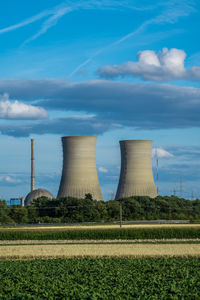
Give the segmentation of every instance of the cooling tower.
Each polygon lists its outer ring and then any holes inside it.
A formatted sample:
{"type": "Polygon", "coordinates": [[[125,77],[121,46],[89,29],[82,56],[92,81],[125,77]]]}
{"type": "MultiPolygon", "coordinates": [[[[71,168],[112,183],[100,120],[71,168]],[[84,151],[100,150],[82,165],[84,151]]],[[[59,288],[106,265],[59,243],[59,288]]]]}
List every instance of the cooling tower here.
{"type": "Polygon", "coordinates": [[[152,170],[152,140],[126,140],[120,141],[121,157],[121,169],[119,182],[117,191],[115,199],[119,199],[128,197],[133,196],[148,196],[153,198],[157,196],[157,194],[154,182],[152,170]]]}
{"type": "Polygon", "coordinates": [[[63,167],[61,180],[57,198],[69,196],[79,198],[85,198],[85,194],[91,193],[94,200],[103,200],[102,194],[101,192],[97,175],[96,164],[96,137],[90,136],[70,136],[68,137],[62,137],[63,155],[63,167]]]}

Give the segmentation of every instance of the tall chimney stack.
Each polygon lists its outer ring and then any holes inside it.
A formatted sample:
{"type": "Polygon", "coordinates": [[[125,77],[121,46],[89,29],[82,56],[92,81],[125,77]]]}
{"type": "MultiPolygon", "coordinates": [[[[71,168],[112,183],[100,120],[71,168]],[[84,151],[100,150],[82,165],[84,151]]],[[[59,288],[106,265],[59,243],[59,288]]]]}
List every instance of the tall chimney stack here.
{"type": "Polygon", "coordinates": [[[34,166],[34,139],[31,139],[31,192],[35,190],[35,181],[34,166]]]}

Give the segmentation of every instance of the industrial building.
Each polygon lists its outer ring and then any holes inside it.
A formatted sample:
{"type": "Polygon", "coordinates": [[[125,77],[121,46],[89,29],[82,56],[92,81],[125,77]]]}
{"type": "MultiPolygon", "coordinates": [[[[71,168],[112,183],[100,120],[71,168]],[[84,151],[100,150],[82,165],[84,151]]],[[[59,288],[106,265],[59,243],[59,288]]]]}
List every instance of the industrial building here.
{"type": "Polygon", "coordinates": [[[119,199],[134,196],[148,196],[153,198],[157,196],[157,193],[154,181],[152,169],[152,140],[124,140],[120,141],[121,157],[121,166],[120,177],[117,191],[115,199],[119,199]]]}
{"type": "Polygon", "coordinates": [[[26,196],[25,201],[25,206],[26,206],[30,205],[33,200],[36,199],[43,197],[45,197],[49,199],[52,199],[53,197],[53,195],[48,191],[44,189],[38,188],[40,189],[37,189],[32,191],[26,196]]]}
{"type": "Polygon", "coordinates": [[[103,199],[98,179],[96,167],[96,142],[97,138],[93,136],[68,136],[66,137],[62,137],[63,157],[63,162],[62,175],[59,189],[58,193],[57,198],[65,197],[69,196],[79,198],[85,198],[85,195],[89,193],[91,194],[94,200],[102,201],[103,199]]]}

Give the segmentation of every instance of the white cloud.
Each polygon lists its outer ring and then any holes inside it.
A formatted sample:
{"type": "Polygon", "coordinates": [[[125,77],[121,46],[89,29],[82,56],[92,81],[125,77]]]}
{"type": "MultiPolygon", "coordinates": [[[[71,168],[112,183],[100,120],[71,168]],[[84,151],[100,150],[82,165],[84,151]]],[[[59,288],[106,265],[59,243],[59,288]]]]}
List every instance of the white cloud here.
{"type": "Polygon", "coordinates": [[[200,80],[200,66],[195,66],[190,69],[186,69],[184,66],[184,62],[186,57],[186,53],[182,50],[174,48],[170,49],[164,48],[157,53],[152,50],[139,51],[137,56],[138,60],[135,62],[129,61],[120,65],[108,65],[100,68],[97,73],[101,77],[106,77],[110,78],[120,76],[124,76],[128,75],[136,77],[141,77],[146,80],[162,81],[169,80],[183,79],[192,80],[200,80]]]}
{"type": "Polygon", "coordinates": [[[99,172],[104,173],[108,173],[108,170],[107,169],[103,167],[99,167],[98,170],[99,168],[99,172]]]}
{"type": "Polygon", "coordinates": [[[152,155],[153,157],[164,158],[170,158],[174,157],[174,155],[167,151],[162,148],[153,148],[152,151],[152,155]]]}
{"type": "Polygon", "coordinates": [[[8,96],[9,95],[5,94],[2,96],[0,96],[0,119],[24,119],[22,120],[28,119],[26,120],[40,119],[47,118],[48,115],[45,109],[31,105],[26,104],[18,101],[16,100],[13,102],[10,101],[8,96]]]}
{"type": "Polygon", "coordinates": [[[106,77],[110,78],[120,76],[124,76],[128,75],[136,77],[141,77],[146,80],[150,80],[159,81],[177,79],[182,79],[190,77],[193,79],[196,77],[196,79],[200,80],[200,76],[198,76],[198,70],[200,74],[200,67],[195,67],[195,76],[193,69],[187,70],[184,67],[184,62],[186,55],[185,51],[174,48],[168,50],[167,48],[163,48],[162,50],[157,53],[151,50],[147,50],[138,52],[138,61],[135,62],[129,61],[120,65],[108,65],[100,68],[97,73],[101,77],[106,77]]]}

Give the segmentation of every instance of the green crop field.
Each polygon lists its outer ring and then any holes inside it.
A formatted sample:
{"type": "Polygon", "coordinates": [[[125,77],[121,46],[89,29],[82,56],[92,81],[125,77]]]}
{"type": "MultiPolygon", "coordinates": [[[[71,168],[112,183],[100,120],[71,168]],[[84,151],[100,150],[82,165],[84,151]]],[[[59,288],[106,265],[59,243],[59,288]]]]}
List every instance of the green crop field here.
{"type": "Polygon", "coordinates": [[[128,240],[133,239],[168,239],[172,238],[181,239],[195,239],[200,238],[200,227],[182,227],[162,227],[131,228],[99,229],[81,229],[59,230],[54,229],[50,230],[14,230],[8,229],[4,230],[0,230],[0,240],[91,240],[106,239],[110,240],[119,239],[124,239],[128,240]]]}
{"type": "Polygon", "coordinates": [[[80,259],[75,259],[34,260],[26,261],[0,261],[0,299],[89,299],[93,300],[102,299],[167,299],[200,299],[200,258],[144,258],[140,259],[120,258],[84,258],[80,259]]]}

